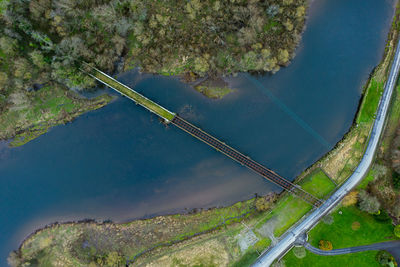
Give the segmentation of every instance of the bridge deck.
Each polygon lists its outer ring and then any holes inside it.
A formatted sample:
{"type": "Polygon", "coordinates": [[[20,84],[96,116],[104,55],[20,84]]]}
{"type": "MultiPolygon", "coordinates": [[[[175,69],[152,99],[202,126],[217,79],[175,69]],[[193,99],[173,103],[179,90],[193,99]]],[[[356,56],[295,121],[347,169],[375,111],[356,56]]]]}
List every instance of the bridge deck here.
{"type": "Polygon", "coordinates": [[[131,88],[121,83],[107,74],[95,68],[85,64],[83,70],[91,76],[102,83],[134,101],[136,103],[142,106],[151,112],[157,115],[163,119],[168,123],[176,114],[168,110],[151,100],[140,94],[131,88]]]}
{"type": "Polygon", "coordinates": [[[170,122],[205,143],[213,147],[222,153],[226,155],[241,164],[254,171],[268,180],[274,183],[288,191],[296,195],[314,206],[318,206],[322,204],[321,200],[314,197],[314,196],[303,190],[298,186],[288,181],[277,174],[276,173],[237,151],[224,143],[215,138],[198,128],[176,115],[170,122]]]}

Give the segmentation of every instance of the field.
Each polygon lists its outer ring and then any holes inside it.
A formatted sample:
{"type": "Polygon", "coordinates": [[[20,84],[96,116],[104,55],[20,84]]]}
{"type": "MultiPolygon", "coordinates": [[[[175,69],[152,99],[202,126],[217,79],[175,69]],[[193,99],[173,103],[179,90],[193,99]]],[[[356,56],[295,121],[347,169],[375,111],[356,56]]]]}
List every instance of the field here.
{"type": "MultiPolygon", "coordinates": [[[[332,215],[334,220],[333,224],[329,225],[321,221],[309,234],[309,241],[313,246],[318,247],[319,240],[327,240],[332,242],[334,248],[342,248],[354,246],[365,245],[396,239],[393,234],[393,226],[391,222],[380,222],[375,219],[373,215],[361,211],[355,206],[343,207],[336,210],[332,215]]],[[[376,251],[364,252],[346,255],[330,256],[321,256],[313,254],[307,251],[307,256],[299,260],[294,254],[292,249],[283,259],[287,267],[294,266],[380,266],[375,259],[376,251]]]]}
{"type": "Polygon", "coordinates": [[[107,95],[103,95],[93,99],[86,99],[79,97],[76,93],[64,89],[58,85],[54,84],[45,87],[36,92],[28,92],[28,93],[16,91],[10,97],[13,102],[13,107],[0,114],[0,139],[6,139],[14,137],[13,141],[9,144],[12,146],[18,146],[22,145],[44,133],[51,127],[59,124],[66,123],[70,121],[77,116],[87,111],[99,108],[111,101],[112,97],[107,95]]]}

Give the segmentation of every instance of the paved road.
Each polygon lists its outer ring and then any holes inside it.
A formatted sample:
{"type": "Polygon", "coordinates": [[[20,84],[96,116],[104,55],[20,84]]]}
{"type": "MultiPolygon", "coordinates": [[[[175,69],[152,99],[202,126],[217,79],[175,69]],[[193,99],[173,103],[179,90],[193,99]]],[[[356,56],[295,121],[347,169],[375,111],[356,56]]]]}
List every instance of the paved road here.
{"type": "Polygon", "coordinates": [[[318,248],[316,248],[310,244],[308,242],[304,244],[304,247],[311,252],[318,255],[340,255],[359,252],[365,251],[378,250],[399,249],[400,251],[400,240],[384,242],[374,244],[347,248],[335,249],[328,251],[322,250],[318,248]]]}
{"type": "Polygon", "coordinates": [[[380,102],[371,134],[366,151],[360,163],[352,175],[348,179],[330,198],[317,208],[301,222],[293,228],[288,231],[275,246],[263,252],[253,265],[258,267],[263,266],[269,266],[277,259],[291,248],[297,239],[310,230],[318,221],[338,204],[342,198],[360,182],[367,173],[373,161],[376,150],[385,125],[385,120],[387,115],[392,94],[396,84],[400,66],[400,56],[399,41],[397,47],[395,56],[387,82],[380,102]]]}

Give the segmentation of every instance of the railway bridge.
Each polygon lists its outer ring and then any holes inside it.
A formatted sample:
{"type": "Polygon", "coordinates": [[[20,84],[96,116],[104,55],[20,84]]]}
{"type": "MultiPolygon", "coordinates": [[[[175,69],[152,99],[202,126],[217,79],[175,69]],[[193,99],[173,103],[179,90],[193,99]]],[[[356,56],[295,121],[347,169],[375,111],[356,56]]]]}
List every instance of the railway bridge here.
{"type": "Polygon", "coordinates": [[[110,76],[97,69],[85,64],[83,70],[91,76],[102,83],[129,98],[138,104],[162,118],[167,123],[172,124],[212,147],[244,166],[284,189],[316,207],[320,206],[324,202],[302,189],[297,185],[287,180],[276,173],[234,149],[197,127],[193,125],[177,115],[145,97],[127,86],[119,82],[110,76]]]}

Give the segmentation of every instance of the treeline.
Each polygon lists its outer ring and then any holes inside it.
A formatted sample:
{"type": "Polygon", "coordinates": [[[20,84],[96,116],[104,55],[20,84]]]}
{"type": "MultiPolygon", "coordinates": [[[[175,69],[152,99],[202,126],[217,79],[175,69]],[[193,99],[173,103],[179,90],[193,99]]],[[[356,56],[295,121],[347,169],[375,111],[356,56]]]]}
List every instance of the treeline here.
{"type": "Polygon", "coordinates": [[[177,0],[147,0],[30,0],[4,0],[0,6],[0,109],[4,104],[11,90],[29,88],[36,84],[43,84],[49,81],[61,82],[69,87],[85,87],[93,85],[93,81],[79,71],[81,61],[89,62],[106,71],[113,71],[115,63],[121,56],[127,55],[130,66],[140,66],[144,71],[156,73],[187,74],[191,77],[234,73],[240,71],[277,71],[281,65],[287,64],[299,40],[304,23],[307,0],[177,0]]]}

